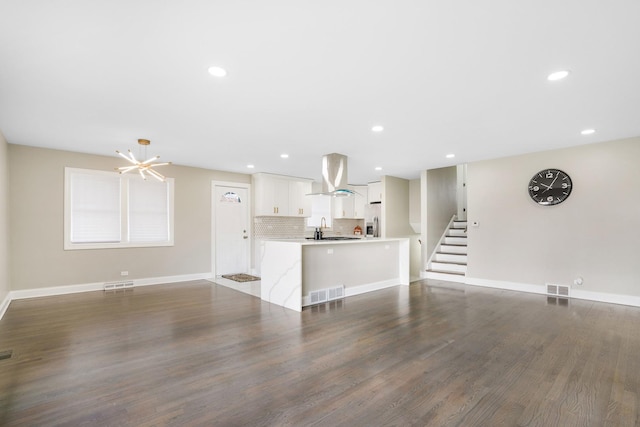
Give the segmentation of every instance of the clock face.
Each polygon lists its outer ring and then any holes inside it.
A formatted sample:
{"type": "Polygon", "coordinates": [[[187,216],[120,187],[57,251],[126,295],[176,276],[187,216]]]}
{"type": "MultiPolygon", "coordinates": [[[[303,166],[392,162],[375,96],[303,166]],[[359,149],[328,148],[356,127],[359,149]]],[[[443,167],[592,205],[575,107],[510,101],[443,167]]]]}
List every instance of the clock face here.
{"type": "Polygon", "coordinates": [[[561,203],[568,198],[572,190],[572,182],[569,176],[563,171],[556,169],[546,169],[539,172],[532,177],[529,183],[528,189],[530,197],[538,204],[547,206],[561,203]]]}

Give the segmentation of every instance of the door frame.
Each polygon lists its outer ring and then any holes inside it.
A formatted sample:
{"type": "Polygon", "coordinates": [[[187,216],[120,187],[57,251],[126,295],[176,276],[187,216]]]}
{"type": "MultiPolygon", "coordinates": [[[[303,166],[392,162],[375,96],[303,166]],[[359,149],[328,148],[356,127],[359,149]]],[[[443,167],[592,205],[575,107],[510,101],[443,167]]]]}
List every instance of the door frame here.
{"type": "Polygon", "coordinates": [[[211,216],[210,220],[211,226],[211,264],[212,280],[217,279],[216,264],[216,249],[217,242],[216,237],[216,226],[215,222],[216,216],[216,187],[233,187],[242,188],[247,190],[247,232],[249,237],[248,252],[247,256],[249,272],[252,272],[253,258],[253,235],[252,231],[253,225],[253,217],[251,184],[238,182],[220,181],[213,180],[211,187],[211,216]]]}

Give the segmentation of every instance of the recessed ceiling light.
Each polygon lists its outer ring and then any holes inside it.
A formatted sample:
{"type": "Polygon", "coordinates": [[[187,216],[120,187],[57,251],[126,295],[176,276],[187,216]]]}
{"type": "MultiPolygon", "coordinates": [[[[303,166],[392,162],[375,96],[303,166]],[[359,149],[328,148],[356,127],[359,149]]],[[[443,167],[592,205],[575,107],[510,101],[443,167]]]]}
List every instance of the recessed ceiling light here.
{"type": "Polygon", "coordinates": [[[249,164],[248,163],[247,168],[253,169],[255,166],[253,164],[249,164]]]}
{"type": "Polygon", "coordinates": [[[384,129],[384,127],[380,125],[376,125],[371,128],[371,130],[374,132],[382,132],[384,129]]]}
{"type": "Polygon", "coordinates": [[[560,71],[554,72],[548,75],[547,79],[550,81],[555,81],[560,80],[565,78],[571,73],[567,70],[562,70],[560,71]]]}
{"type": "Polygon", "coordinates": [[[454,154],[450,153],[452,154],[448,154],[447,153],[446,158],[454,158],[455,156],[455,154],[454,154]]]}
{"type": "Polygon", "coordinates": [[[284,159],[285,159],[289,157],[289,155],[285,153],[284,153],[279,156],[284,159]]]}
{"type": "Polygon", "coordinates": [[[376,171],[381,171],[382,169],[382,167],[378,167],[380,166],[376,167],[375,168],[376,171]]]}
{"type": "Polygon", "coordinates": [[[208,72],[213,76],[218,77],[224,77],[227,75],[227,71],[224,69],[220,67],[216,66],[211,66],[213,67],[208,68],[208,72]]]}
{"type": "Polygon", "coordinates": [[[590,135],[595,133],[597,131],[594,129],[585,129],[581,131],[582,136],[583,135],[590,135]]]}

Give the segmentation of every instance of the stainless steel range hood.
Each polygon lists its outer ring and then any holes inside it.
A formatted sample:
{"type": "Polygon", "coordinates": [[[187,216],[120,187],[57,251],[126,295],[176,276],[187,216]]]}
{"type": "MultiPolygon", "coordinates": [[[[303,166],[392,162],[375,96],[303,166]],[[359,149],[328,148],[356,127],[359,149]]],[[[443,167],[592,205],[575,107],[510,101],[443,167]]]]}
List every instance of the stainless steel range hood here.
{"type": "Polygon", "coordinates": [[[319,193],[313,193],[309,195],[326,195],[336,197],[346,197],[359,194],[347,188],[348,177],[347,156],[336,153],[323,155],[322,164],[322,191],[319,193]]]}

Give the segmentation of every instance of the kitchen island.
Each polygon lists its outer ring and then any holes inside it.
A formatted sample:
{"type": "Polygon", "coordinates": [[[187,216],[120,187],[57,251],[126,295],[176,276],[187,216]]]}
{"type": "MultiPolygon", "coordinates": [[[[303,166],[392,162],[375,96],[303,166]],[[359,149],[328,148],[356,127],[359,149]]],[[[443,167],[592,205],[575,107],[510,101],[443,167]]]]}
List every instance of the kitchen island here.
{"type": "Polygon", "coordinates": [[[350,296],[398,285],[409,286],[409,238],[365,238],[350,240],[317,240],[295,239],[269,240],[264,242],[261,264],[261,299],[300,312],[303,307],[316,302],[318,295],[340,295],[342,288],[342,296],[350,296]]]}

